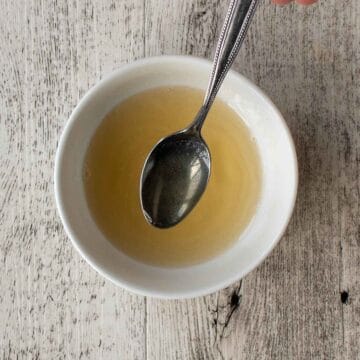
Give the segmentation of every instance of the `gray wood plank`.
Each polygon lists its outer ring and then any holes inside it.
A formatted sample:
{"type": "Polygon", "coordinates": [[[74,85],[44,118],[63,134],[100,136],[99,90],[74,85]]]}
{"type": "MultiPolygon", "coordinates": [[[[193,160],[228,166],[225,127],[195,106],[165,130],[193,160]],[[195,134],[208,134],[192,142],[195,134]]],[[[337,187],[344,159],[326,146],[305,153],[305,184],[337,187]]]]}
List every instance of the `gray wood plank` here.
{"type": "MultiPolygon", "coordinates": [[[[235,359],[326,359],[357,358],[359,343],[359,177],[359,89],[357,83],[360,63],[358,49],[360,39],[359,22],[354,14],[359,14],[359,4],[355,1],[340,2],[328,0],[310,8],[296,6],[276,7],[264,4],[260,7],[235,67],[265,90],[282,110],[294,136],[299,157],[300,173],[299,197],[293,219],[285,236],[269,258],[258,269],[247,276],[242,283],[203,299],[172,302],[148,301],[149,331],[148,341],[150,358],[235,359]],[[161,329],[166,329],[166,339],[160,343],[156,340],[161,329]],[[343,305],[340,295],[345,290],[349,292],[349,301],[343,305]]],[[[213,1],[167,2],[162,12],[146,13],[146,54],[188,54],[210,57],[214,47],[215,36],[219,31],[226,4],[213,1]],[[208,20],[209,31],[203,31],[208,20]],[[185,33],[179,26],[188,28],[185,33]],[[163,31],[167,28],[180,30],[163,31]]],[[[151,8],[158,9],[160,1],[153,0],[151,8]]]]}
{"type": "Polygon", "coordinates": [[[143,1],[122,2],[70,1],[56,1],[2,2],[0,40],[2,49],[0,56],[1,85],[0,128],[1,137],[0,174],[0,254],[2,273],[0,280],[0,359],[76,359],[114,359],[120,354],[129,359],[145,359],[145,300],[121,290],[102,278],[82,260],[65,235],[56,212],[53,193],[53,169],[55,152],[61,131],[70,113],[84,92],[104,75],[124,62],[143,56],[143,1]]]}

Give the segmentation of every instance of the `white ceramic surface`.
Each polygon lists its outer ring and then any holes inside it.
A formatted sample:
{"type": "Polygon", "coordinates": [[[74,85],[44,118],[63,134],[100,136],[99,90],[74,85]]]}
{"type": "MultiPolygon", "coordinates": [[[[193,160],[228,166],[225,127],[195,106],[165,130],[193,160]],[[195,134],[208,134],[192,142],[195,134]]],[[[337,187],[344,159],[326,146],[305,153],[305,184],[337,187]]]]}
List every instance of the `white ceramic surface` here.
{"type": "Polygon", "coordinates": [[[289,221],[295,203],[297,188],[297,164],[295,150],[291,136],[284,120],[278,110],[262,91],[241,75],[230,71],[218,95],[233,108],[247,124],[257,143],[261,158],[263,175],[262,195],[255,216],[245,231],[228,251],[210,261],[194,266],[179,268],[166,268],[147,265],[134,260],[113,247],[97,227],[91,216],[87,206],[82,181],[82,170],[85,153],[90,140],[103,117],[119,102],[132,95],[150,88],[166,85],[181,85],[205,89],[211,69],[211,62],[193,57],[170,56],[144,59],[125,66],[114,72],[91,89],[83,98],[73,112],[63,132],[57,152],[55,166],[55,192],[57,205],[64,227],[74,246],[91,266],[104,276],[118,285],[138,294],[164,298],[188,298],[207,294],[227,286],[241,278],[257,266],[270,252],[281,237],[289,221]]]}

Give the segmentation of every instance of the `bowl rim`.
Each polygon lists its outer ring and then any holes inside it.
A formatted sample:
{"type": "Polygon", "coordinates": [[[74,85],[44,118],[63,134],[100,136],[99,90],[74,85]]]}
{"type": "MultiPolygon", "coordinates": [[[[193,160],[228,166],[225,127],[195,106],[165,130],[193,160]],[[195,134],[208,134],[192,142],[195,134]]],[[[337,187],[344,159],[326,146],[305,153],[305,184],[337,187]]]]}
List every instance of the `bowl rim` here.
{"type": "Polygon", "coordinates": [[[101,275],[116,285],[138,295],[164,299],[188,299],[208,295],[224,288],[241,279],[261,264],[272,251],[283,236],[288,226],[294,210],[297,196],[298,184],[298,163],[296,153],[295,145],[288,126],[283,116],[271,99],[256,85],[239,73],[233,70],[229,70],[229,75],[244,83],[266,101],[280,121],[285,132],[289,147],[291,159],[293,166],[294,185],[293,190],[289,197],[290,201],[290,207],[279,235],[273,239],[271,246],[267,249],[246,268],[239,269],[234,276],[230,277],[225,281],[219,282],[211,286],[203,287],[193,290],[181,291],[177,293],[169,292],[162,290],[150,290],[124,280],[114,276],[106,271],[81,244],[68,223],[66,212],[64,207],[60,189],[61,175],[61,166],[64,150],[68,136],[82,109],[94,95],[97,92],[107,85],[107,83],[120,76],[135,69],[154,64],[177,62],[184,62],[205,66],[211,65],[210,61],[206,59],[193,56],[181,55],[162,56],[146,57],[121,66],[120,68],[113,71],[94,84],[84,95],[77,104],[63,128],[55,155],[54,176],[54,185],[55,201],[58,213],[66,233],[72,244],[86,262],[101,275]]]}

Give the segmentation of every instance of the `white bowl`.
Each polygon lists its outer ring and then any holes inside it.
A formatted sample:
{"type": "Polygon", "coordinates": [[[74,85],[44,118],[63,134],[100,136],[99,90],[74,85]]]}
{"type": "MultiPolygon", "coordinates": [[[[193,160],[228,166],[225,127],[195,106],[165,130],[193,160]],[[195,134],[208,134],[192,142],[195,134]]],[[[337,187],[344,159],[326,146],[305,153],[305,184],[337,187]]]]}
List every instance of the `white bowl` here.
{"type": "Polygon", "coordinates": [[[297,163],[294,145],[285,121],[275,106],[262,91],[248,80],[235,72],[230,71],[218,95],[236,111],[246,123],[257,143],[261,159],[263,176],[262,193],[256,213],[246,230],[229,250],[209,261],[197,265],[180,268],[168,268],[152,266],[141,263],[129,257],[116,248],[107,240],[94,222],[87,206],[82,180],[82,171],[84,158],[89,142],[97,127],[108,112],[119,102],[132,95],[147,89],[167,85],[179,85],[205,89],[211,69],[211,63],[205,60],[191,57],[175,56],[166,56],[144,59],[125,66],[114,72],[91,89],[83,98],[73,112],[63,132],[58,149],[55,164],[55,192],[57,205],[64,227],[74,246],[89,264],[105,277],[120,286],[138,294],[163,298],[188,298],[207,294],[225,287],[246,275],[264,260],[282,236],[290,219],[296,198],[297,186],[297,163]]]}

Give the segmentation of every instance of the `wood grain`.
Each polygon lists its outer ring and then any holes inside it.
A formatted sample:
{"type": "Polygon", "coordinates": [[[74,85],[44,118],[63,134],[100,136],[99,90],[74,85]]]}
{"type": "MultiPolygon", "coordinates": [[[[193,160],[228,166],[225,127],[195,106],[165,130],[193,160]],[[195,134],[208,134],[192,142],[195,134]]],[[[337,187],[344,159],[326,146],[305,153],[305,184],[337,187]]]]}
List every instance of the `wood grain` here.
{"type": "Polygon", "coordinates": [[[11,3],[5,0],[2,5],[0,38],[2,50],[0,57],[1,81],[0,132],[1,136],[0,175],[0,228],[1,234],[0,255],[2,270],[0,281],[0,359],[85,359],[114,358],[121,352],[127,359],[145,359],[145,314],[144,299],[130,294],[114,286],[100,277],[82,260],[65,235],[55,209],[53,190],[53,174],[54,156],[61,131],[70,113],[84,92],[104,75],[124,62],[143,56],[143,1],[132,1],[132,5],[88,1],[66,2],[35,1],[11,3]]]}
{"type": "Polygon", "coordinates": [[[211,58],[228,2],[217,0],[100,0],[8,1],[2,0],[0,16],[0,196],[0,256],[2,273],[0,283],[0,358],[7,359],[259,359],[358,359],[360,343],[360,134],[360,4],[358,0],[324,0],[312,7],[291,6],[277,7],[265,0],[260,6],[235,67],[267,92],[283,113],[293,134],[298,153],[300,176],[299,196],[293,218],[283,239],[263,264],[241,281],[222,291],[205,297],[183,301],[161,301],[132,295],[104,280],[81,259],[66,237],[56,212],[53,195],[53,175],[54,155],[61,131],[71,111],[88,88],[121,64],[145,56],[165,54],[188,54],[211,58]]]}

